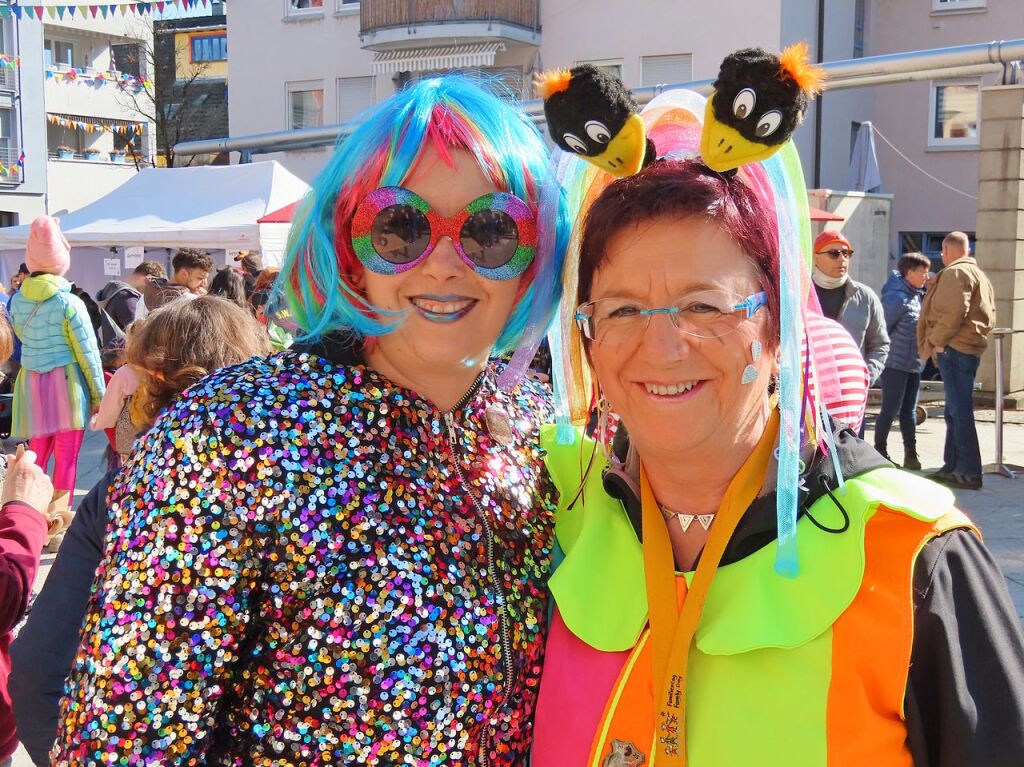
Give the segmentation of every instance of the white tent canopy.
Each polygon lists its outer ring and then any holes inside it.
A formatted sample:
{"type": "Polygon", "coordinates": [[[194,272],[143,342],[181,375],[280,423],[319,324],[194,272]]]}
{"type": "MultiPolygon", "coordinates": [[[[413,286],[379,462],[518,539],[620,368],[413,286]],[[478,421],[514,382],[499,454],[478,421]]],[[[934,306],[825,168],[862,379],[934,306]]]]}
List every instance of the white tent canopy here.
{"type": "MultiPolygon", "coordinates": [[[[309,186],[275,161],[237,165],[159,169],[147,168],[108,195],[85,207],[63,216],[60,223],[70,245],[182,247],[217,249],[255,249],[259,244],[258,219],[302,197],[309,186]]],[[[24,247],[29,229],[28,224],[0,229],[0,251],[24,247]]]]}
{"type": "MultiPolygon", "coordinates": [[[[214,250],[257,250],[261,246],[259,218],[301,198],[309,186],[275,161],[239,165],[161,169],[151,168],[143,170],[110,194],[83,208],[61,216],[61,227],[72,249],[72,269],[68,276],[88,289],[93,282],[103,283],[103,258],[111,256],[111,248],[135,247],[176,249],[186,247],[214,250]]],[[[0,252],[3,262],[3,277],[10,275],[22,260],[29,229],[27,225],[0,229],[0,252]]],[[[267,252],[269,262],[279,261],[280,254],[267,252]]],[[[271,249],[280,248],[276,242],[271,249]]]]}

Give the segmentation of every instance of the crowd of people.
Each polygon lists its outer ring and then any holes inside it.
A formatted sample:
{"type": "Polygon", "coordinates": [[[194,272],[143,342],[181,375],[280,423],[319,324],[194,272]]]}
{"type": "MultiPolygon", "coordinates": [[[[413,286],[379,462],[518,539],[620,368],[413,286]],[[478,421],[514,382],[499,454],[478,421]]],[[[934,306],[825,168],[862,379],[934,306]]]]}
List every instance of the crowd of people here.
{"type": "MultiPolygon", "coordinates": [[[[937,278],[923,254],[904,254],[879,296],[848,276],[854,247],[839,231],[815,239],[804,356],[840,323],[883,393],[872,446],[826,402],[821,423],[798,433],[799,486],[781,486],[786,309],[781,300],[785,240],[763,171],[717,172],[703,163],[683,125],[703,115],[672,106],[649,135],[658,159],[587,194],[570,194],[534,124],[517,108],[459,75],[414,83],[372,109],[328,161],[297,211],[283,265],[269,270],[250,252],[219,271],[205,251],[179,249],[166,271],[149,260],[93,297],[80,297],[66,278],[73,255],[54,218],[33,223],[24,268],[0,328],[0,360],[20,341],[11,437],[29,445],[8,457],[0,511],[0,767],[21,740],[36,765],[504,765],[636,767],[640,765],[859,764],[1002,767],[1024,763],[1024,636],[999,569],[949,489],[982,486],[971,398],[974,374],[995,314],[991,288],[960,232],[947,236],[937,278]],[[936,362],[946,384],[947,448],[935,482],[893,467],[886,438],[898,417],[907,469],[921,469],[914,418],[923,359],[936,362]],[[558,400],[560,355],[579,360],[592,391],[588,416],[566,434],[558,400]],[[86,428],[107,431],[110,470],[72,511],[79,449],[86,428]],[[26,613],[41,549],[48,541],[58,555],[13,645],[11,632],[26,613]],[[544,351],[550,368],[541,376],[522,375],[550,326],[572,330],[544,351]],[[794,530],[782,531],[775,509],[788,492],[797,506],[794,530]],[[799,570],[780,571],[779,556],[790,536],[799,539],[799,570]],[[604,445],[591,439],[610,415],[618,426],[604,445]]],[[[813,397],[833,397],[823,377],[813,397]]]]}

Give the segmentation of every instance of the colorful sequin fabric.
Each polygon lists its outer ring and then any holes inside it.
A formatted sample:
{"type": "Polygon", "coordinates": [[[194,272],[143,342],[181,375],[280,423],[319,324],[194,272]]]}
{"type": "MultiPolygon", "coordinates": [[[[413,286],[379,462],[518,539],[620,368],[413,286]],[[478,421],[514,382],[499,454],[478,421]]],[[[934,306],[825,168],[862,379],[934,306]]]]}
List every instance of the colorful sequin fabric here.
{"type": "Polygon", "coordinates": [[[446,415],[365,367],[335,367],[317,356],[288,352],[218,372],[195,387],[158,421],[110,492],[112,530],[62,707],[60,734],[52,755],[58,765],[522,765],[526,761],[542,661],[547,606],[546,583],[553,542],[552,488],[543,470],[538,430],[550,414],[549,397],[541,386],[527,381],[510,394],[499,394],[489,373],[465,406],[453,412],[454,458],[446,415]],[[492,565],[488,565],[487,528],[494,530],[492,565]]]}

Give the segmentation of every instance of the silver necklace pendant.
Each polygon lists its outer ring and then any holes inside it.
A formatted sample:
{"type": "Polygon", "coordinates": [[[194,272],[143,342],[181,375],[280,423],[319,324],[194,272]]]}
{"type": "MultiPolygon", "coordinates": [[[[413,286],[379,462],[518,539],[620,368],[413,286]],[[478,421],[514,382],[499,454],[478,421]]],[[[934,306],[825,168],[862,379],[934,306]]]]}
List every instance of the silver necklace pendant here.
{"type": "Polygon", "coordinates": [[[705,531],[709,530],[715,518],[715,514],[701,514],[697,515],[680,513],[661,508],[662,513],[666,520],[674,518],[677,523],[683,532],[687,532],[695,520],[696,520],[705,531]]]}
{"type": "Polygon", "coordinates": [[[511,420],[507,413],[498,405],[491,405],[486,408],[484,413],[486,426],[490,435],[495,442],[506,447],[513,444],[514,440],[514,435],[511,420]]]}

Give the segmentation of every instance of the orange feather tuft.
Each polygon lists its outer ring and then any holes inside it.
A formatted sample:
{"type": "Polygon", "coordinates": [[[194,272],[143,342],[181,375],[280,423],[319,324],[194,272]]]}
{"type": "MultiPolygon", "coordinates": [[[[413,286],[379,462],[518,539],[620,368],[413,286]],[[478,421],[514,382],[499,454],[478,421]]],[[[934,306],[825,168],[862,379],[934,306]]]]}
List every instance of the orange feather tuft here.
{"type": "Polygon", "coordinates": [[[826,76],[824,69],[810,61],[807,41],[801,41],[786,48],[779,56],[780,64],[780,77],[793,79],[801,89],[811,97],[821,92],[826,76]]]}
{"type": "Polygon", "coordinates": [[[535,77],[534,82],[535,89],[542,99],[547,99],[551,96],[556,93],[562,92],[568,89],[572,78],[572,73],[568,70],[550,70],[539,74],[535,77]]]}

